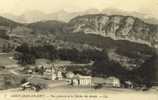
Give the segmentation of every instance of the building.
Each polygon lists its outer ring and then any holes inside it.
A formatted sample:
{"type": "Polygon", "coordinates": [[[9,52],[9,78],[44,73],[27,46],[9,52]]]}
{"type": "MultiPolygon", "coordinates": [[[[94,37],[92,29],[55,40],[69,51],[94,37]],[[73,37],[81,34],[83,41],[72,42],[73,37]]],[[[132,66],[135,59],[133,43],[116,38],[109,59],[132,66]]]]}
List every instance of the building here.
{"type": "Polygon", "coordinates": [[[39,68],[43,67],[47,69],[51,68],[53,66],[50,64],[50,60],[44,59],[38,59],[35,61],[35,65],[39,68]]]}
{"type": "Polygon", "coordinates": [[[63,80],[63,76],[61,71],[56,69],[53,67],[52,68],[52,72],[51,70],[52,76],[52,80],[63,80]]]}
{"type": "Polygon", "coordinates": [[[130,81],[129,80],[124,82],[125,88],[134,88],[134,84],[130,81]]]}
{"type": "Polygon", "coordinates": [[[56,72],[57,76],[57,80],[62,80],[63,79],[62,72],[60,71],[58,71],[56,72]]]}
{"type": "Polygon", "coordinates": [[[92,82],[94,86],[101,85],[107,87],[121,87],[121,84],[119,78],[112,76],[106,78],[98,77],[93,77],[93,78],[92,82]]]}
{"type": "Polygon", "coordinates": [[[78,75],[76,75],[68,80],[71,80],[69,81],[72,86],[91,86],[92,84],[92,77],[90,76],[85,76],[77,74],[78,75]]]}
{"type": "Polygon", "coordinates": [[[90,76],[81,76],[80,74],[79,79],[79,85],[82,86],[91,86],[92,82],[92,77],[90,76]]]}
{"type": "Polygon", "coordinates": [[[112,77],[108,77],[105,81],[104,85],[110,87],[121,87],[121,84],[119,79],[115,77],[111,76],[112,77]]]}
{"type": "Polygon", "coordinates": [[[79,86],[79,79],[76,78],[72,79],[71,83],[72,81],[71,85],[74,86],[79,86]]]}
{"type": "Polygon", "coordinates": [[[56,80],[57,77],[55,73],[52,73],[52,79],[51,77],[52,80],[56,80]]]}
{"type": "Polygon", "coordinates": [[[16,68],[20,66],[17,64],[11,64],[9,65],[5,65],[6,68],[16,68]]]}
{"type": "Polygon", "coordinates": [[[74,77],[76,75],[72,72],[70,71],[65,74],[66,78],[70,79],[74,77]]]}

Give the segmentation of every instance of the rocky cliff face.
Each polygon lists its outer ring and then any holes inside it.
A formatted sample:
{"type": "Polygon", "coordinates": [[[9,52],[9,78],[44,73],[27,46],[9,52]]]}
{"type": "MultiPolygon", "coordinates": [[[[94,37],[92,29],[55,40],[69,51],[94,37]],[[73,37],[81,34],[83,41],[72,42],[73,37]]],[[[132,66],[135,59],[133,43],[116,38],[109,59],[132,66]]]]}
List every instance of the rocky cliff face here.
{"type": "Polygon", "coordinates": [[[73,19],[69,22],[67,27],[65,27],[65,29],[66,31],[75,33],[79,32],[83,32],[86,34],[95,34],[100,35],[106,37],[110,37],[115,40],[127,40],[139,43],[148,44],[149,46],[156,47],[158,44],[158,25],[149,24],[137,18],[130,16],[124,16],[116,15],[110,16],[102,14],[97,14],[93,15],[89,15],[79,16],[73,19]]]}

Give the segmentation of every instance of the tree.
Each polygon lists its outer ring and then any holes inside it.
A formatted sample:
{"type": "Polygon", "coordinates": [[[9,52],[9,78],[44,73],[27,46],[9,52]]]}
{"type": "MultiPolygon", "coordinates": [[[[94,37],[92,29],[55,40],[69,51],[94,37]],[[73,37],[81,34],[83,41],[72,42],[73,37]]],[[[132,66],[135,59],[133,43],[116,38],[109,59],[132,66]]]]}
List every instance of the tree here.
{"type": "Polygon", "coordinates": [[[29,53],[30,49],[29,51],[29,45],[26,43],[21,44],[23,45],[18,46],[15,50],[22,53],[29,53]]]}
{"type": "Polygon", "coordinates": [[[93,63],[92,72],[93,76],[103,76],[101,77],[108,76],[113,76],[118,77],[121,81],[128,80],[128,70],[127,70],[118,63],[114,61],[110,60],[106,59],[108,60],[103,59],[101,60],[96,60],[94,64],[93,63]]]}
{"type": "Polygon", "coordinates": [[[22,65],[33,64],[35,63],[35,57],[32,55],[25,53],[23,54],[19,54],[17,58],[18,58],[18,63],[22,65]]]}
{"type": "Polygon", "coordinates": [[[93,65],[92,68],[92,75],[95,76],[103,76],[109,74],[108,70],[108,66],[109,68],[110,66],[109,62],[103,59],[99,60],[96,60],[93,65]]]}
{"type": "Polygon", "coordinates": [[[142,83],[140,83],[146,85],[146,87],[150,88],[152,86],[152,82],[156,79],[157,67],[158,56],[156,54],[154,55],[144,62],[140,68],[139,67],[136,73],[138,76],[139,77],[141,77],[142,83]]]}

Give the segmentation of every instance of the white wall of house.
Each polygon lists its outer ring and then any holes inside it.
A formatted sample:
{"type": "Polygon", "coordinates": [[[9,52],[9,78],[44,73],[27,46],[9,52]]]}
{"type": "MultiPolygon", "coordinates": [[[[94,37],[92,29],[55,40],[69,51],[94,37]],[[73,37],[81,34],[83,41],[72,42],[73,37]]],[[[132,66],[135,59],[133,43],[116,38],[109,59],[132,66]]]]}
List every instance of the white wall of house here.
{"type": "Polygon", "coordinates": [[[92,77],[90,76],[85,76],[77,75],[75,76],[71,79],[73,83],[73,86],[91,86],[92,84],[92,77]]]}
{"type": "Polygon", "coordinates": [[[79,85],[84,86],[91,86],[92,82],[90,78],[85,79],[87,78],[82,78],[80,79],[79,80],[79,85]]]}
{"type": "Polygon", "coordinates": [[[57,78],[58,80],[62,80],[63,79],[62,72],[61,71],[57,71],[57,78]]]}
{"type": "Polygon", "coordinates": [[[121,86],[120,80],[118,78],[114,77],[110,77],[106,79],[105,84],[106,86],[119,87],[121,86]]]}
{"type": "Polygon", "coordinates": [[[56,80],[57,76],[56,78],[56,74],[52,73],[52,80],[56,80]]]}

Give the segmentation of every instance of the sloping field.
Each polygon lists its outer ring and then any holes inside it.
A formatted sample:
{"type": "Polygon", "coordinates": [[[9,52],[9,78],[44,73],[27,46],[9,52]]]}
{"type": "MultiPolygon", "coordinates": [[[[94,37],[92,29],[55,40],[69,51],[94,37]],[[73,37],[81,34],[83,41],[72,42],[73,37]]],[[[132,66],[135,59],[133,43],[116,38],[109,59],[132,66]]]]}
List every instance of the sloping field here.
{"type": "Polygon", "coordinates": [[[16,63],[16,60],[12,59],[12,56],[14,55],[10,54],[0,53],[0,66],[13,65],[17,64],[16,63]]]}
{"type": "Polygon", "coordinates": [[[17,88],[19,86],[22,79],[22,77],[14,75],[14,74],[7,70],[1,70],[0,73],[0,90],[13,88],[17,88]]]}

